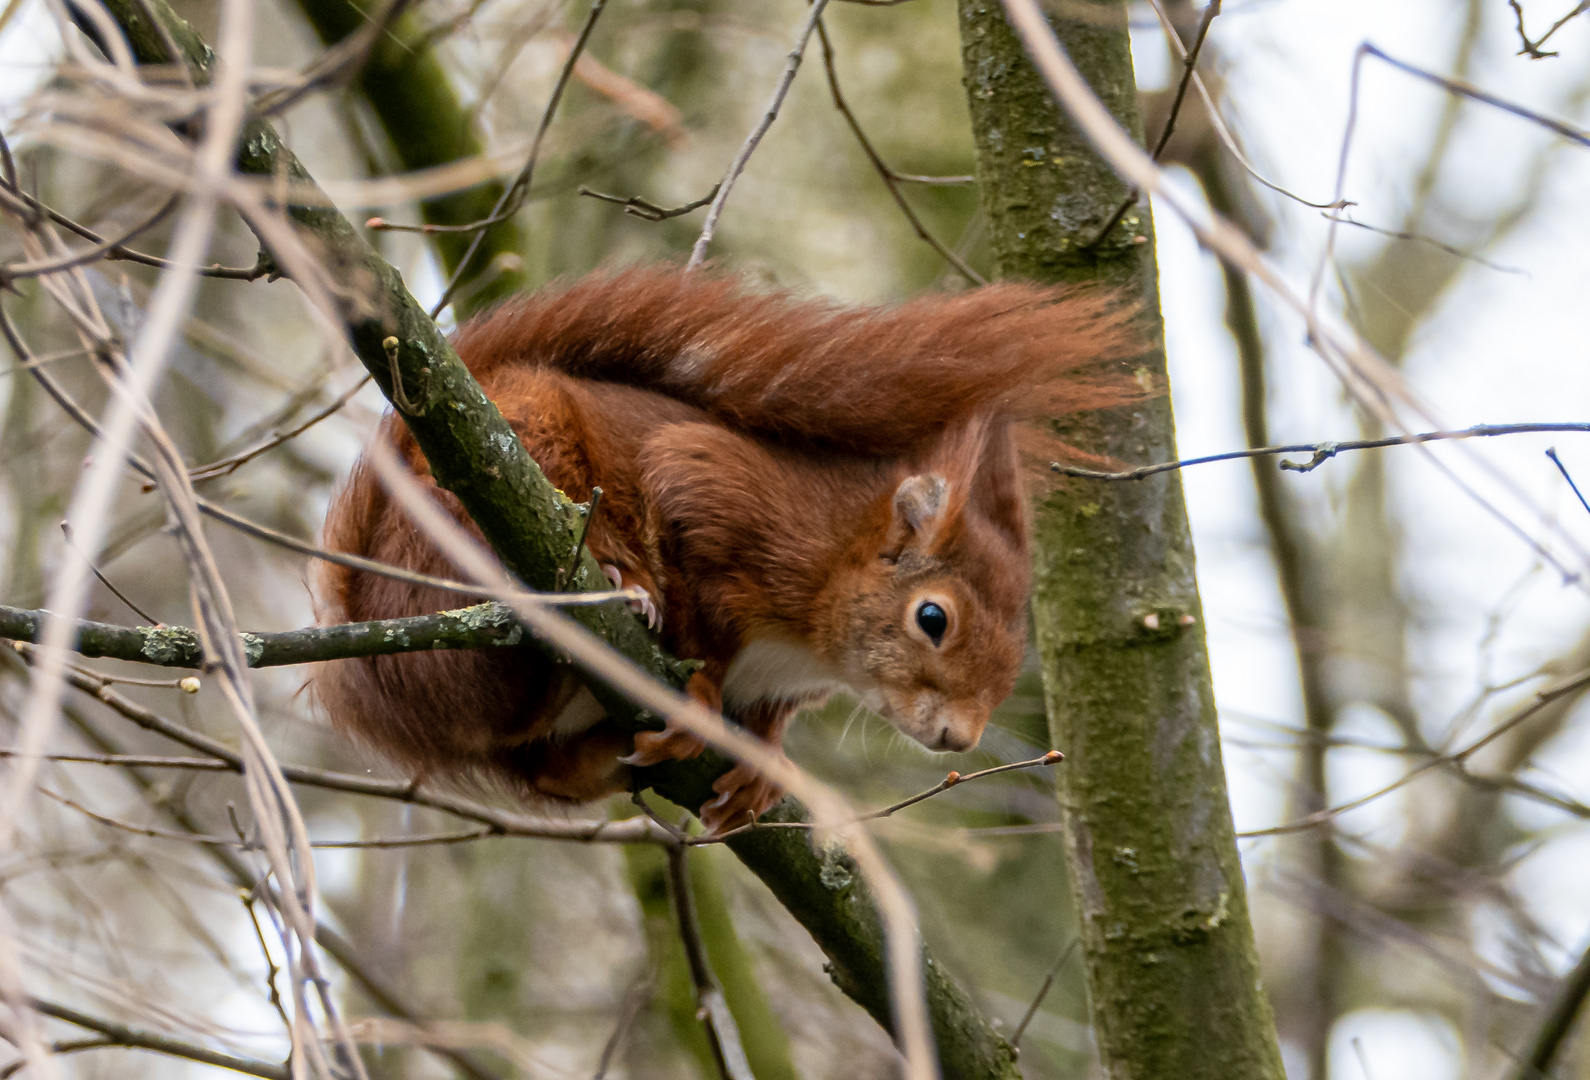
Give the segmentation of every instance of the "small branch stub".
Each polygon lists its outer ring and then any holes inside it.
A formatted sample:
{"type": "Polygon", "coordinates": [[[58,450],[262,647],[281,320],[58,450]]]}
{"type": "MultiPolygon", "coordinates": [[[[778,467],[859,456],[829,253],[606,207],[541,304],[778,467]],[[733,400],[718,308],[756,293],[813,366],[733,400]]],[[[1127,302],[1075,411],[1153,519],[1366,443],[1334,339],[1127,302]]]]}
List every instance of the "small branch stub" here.
{"type": "Polygon", "coordinates": [[[417,416],[423,414],[423,408],[415,404],[407,395],[403,387],[399,361],[401,342],[397,336],[387,336],[381,344],[389,362],[392,391],[391,400],[404,413],[417,416]]]}

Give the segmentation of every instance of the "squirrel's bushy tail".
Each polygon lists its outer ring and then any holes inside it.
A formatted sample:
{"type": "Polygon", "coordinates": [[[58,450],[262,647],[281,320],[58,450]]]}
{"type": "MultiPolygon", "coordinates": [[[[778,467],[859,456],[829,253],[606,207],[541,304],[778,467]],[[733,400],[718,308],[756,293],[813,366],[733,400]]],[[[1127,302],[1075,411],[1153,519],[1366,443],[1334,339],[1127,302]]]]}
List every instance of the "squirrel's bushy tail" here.
{"type": "Polygon", "coordinates": [[[732,277],[654,266],[601,272],[518,299],[462,326],[455,347],[481,379],[505,363],[540,364],[578,377],[643,387],[698,406],[740,429],[874,457],[904,452],[958,419],[993,408],[1021,415],[1054,415],[1124,403],[1144,394],[1120,362],[1142,353],[1145,344],[1132,327],[1133,312],[1102,290],[1001,283],[957,294],[932,295],[888,308],[852,307],[751,290],[732,277]]]}

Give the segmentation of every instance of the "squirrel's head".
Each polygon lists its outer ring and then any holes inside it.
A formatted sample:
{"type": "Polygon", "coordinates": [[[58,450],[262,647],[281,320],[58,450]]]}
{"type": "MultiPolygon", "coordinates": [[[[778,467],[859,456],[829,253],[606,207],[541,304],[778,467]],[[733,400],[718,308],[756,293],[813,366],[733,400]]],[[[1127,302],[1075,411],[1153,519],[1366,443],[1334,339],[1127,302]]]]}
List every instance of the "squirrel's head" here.
{"type": "Polygon", "coordinates": [[[948,435],[928,459],[897,481],[878,507],[855,552],[844,605],[836,613],[841,656],[862,699],[906,734],[932,750],[964,751],[976,746],[993,710],[1013,689],[1024,653],[1029,572],[1025,512],[1019,490],[1014,447],[1007,424],[982,420],[948,435]]]}

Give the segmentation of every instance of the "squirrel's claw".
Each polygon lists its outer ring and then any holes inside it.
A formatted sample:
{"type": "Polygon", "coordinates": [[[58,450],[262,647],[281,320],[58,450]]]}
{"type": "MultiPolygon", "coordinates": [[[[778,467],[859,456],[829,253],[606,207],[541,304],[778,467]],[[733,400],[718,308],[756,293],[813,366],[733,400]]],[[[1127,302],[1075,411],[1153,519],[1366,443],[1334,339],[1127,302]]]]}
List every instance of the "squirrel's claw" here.
{"type": "Polygon", "coordinates": [[[749,823],[776,804],[784,795],[783,789],[763,775],[756,767],[742,762],[717,779],[712,786],[718,797],[702,805],[699,817],[711,835],[717,835],[749,823]]]}
{"type": "Polygon", "coordinates": [[[699,755],[705,747],[705,741],[700,737],[681,727],[669,722],[663,731],[641,731],[634,736],[635,749],[633,753],[619,759],[623,764],[640,767],[656,765],[667,761],[693,758],[699,755]]]}
{"type": "MultiPolygon", "coordinates": [[[[661,626],[661,615],[653,598],[649,592],[642,588],[640,598],[625,601],[628,607],[635,614],[644,616],[648,628],[656,632],[661,626]]],[[[601,569],[616,590],[631,587],[640,588],[632,582],[626,584],[623,573],[617,566],[610,564],[602,564],[601,569]]]]}

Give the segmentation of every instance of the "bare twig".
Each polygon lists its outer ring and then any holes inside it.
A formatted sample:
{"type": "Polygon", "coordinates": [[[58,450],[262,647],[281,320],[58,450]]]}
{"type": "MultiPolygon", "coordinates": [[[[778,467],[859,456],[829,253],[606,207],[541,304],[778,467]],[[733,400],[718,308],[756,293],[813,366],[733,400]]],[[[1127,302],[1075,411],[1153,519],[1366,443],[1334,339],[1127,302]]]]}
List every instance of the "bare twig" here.
{"type": "Polygon", "coordinates": [[[604,1045],[593,1080],[604,1080],[619,1047],[652,992],[655,976],[654,970],[646,970],[626,994],[620,1006],[619,1014],[613,1029],[604,1045]]]}
{"type": "Polygon", "coordinates": [[[253,447],[212,463],[192,469],[189,474],[194,481],[207,480],[231,474],[243,465],[300,435],[341,410],[351,399],[371,381],[372,377],[367,371],[364,375],[323,409],[287,431],[275,434],[253,447]]]}
{"type": "Polygon", "coordinates": [[[95,261],[122,247],[127,242],[163,221],[178,205],[181,197],[173,194],[155,213],[129,228],[116,240],[102,240],[89,249],[57,258],[0,267],[0,290],[18,280],[63,272],[95,261]]]}
{"type": "MultiPolygon", "coordinates": [[[[1183,70],[1163,127],[1151,152],[1152,160],[1158,162],[1172,135],[1189,86],[1196,74],[1196,65],[1214,18],[1219,16],[1222,0],[1207,0],[1191,47],[1182,58],[1183,70]]],[[[1134,186],[1091,240],[1085,245],[1084,250],[1097,249],[1141,196],[1141,190],[1134,186]]]]}
{"type": "Polygon", "coordinates": [[[249,916],[261,954],[267,968],[265,980],[269,1002],[275,1009],[282,1022],[284,1031],[291,1032],[291,1022],[286,1012],[277,983],[277,977],[280,973],[280,968],[271,954],[268,946],[254,905],[256,898],[253,893],[245,890],[239,890],[240,899],[249,916]]]}
{"type": "MultiPolygon", "coordinates": [[[[63,795],[41,787],[40,793],[102,825],[144,837],[215,846],[223,846],[249,851],[264,851],[263,844],[246,838],[197,833],[185,830],[174,830],[128,822],[93,810],[63,795]]],[[[469,830],[359,840],[329,841],[310,841],[310,847],[318,849],[352,849],[375,848],[381,849],[444,845],[472,841],[502,834],[489,827],[469,830]]],[[[10,755],[0,752],[0,757],[10,755]]]]}
{"type": "Polygon", "coordinates": [[[1457,257],[1500,272],[1527,276],[1529,272],[1521,268],[1505,266],[1420,233],[1382,228],[1357,221],[1342,211],[1328,212],[1323,215],[1337,222],[1393,239],[1421,243],[1457,257]]]}
{"type": "Polygon", "coordinates": [[[556,585],[560,591],[566,582],[572,580],[580,565],[582,556],[590,530],[598,511],[603,491],[600,486],[592,486],[590,499],[585,509],[585,518],[568,566],[558,570],[556,585]]]}
{"type": "MultiPolygon", "coordinates": [[[[886,807],[857,815],[851,820],[857,823],[885,819],[902,810],[934,797],[951,788],[965,783],[1008,772],[1056,764],[1064,760],[1064,756],[1060,751],[1052,750],[1039,757],[998,766],[967,774],[951,770],[942,781],[932,787],[886,807]]],[[[697,846],[724,842],[743,833],[760,829],[810,829],[816,827],[812,822],[753,822],[719,834],[688,838],[684,843],[697,846]]]]}
{"type": "Polygon", "coordinates": [[[700,933],[688,871],[689,847],[676,843],[667,849],[669,891],[673,904],[678,932],[683,946],[697,1002],[697,1014],[703,1025],[722,1080],[754,1080],[741,1041],[736,1023],[712,971],[700,933]]]}
{"type": "Polygon", "coordinates": [[[125,1025],[93,1016],[60,1004],[33,997],[29,1003],[33,1009],[42,1014],[103,1035],[108,1041],[106,1045],[140,1049],[271,1080],[290,1080],[289,1069],[284,1066],[223,1053],[167,1036],[135,1029],[125,1025]]]}
{"type": "Polygon", "coordinates": [[[623,197],[597,192],[581,184],[577,190],[579,195],[623,206],[625,213],[653,222],[658,222],[685,215],[711,203],[720,189],[720,184],[714,186],[706,196],[674,208],[664,208],[639,196],[623,197]]]}
{"type": "Polygon", "coordinates": [[[968,266],[963,259],[928,231],[901,191],[899,185],[906,178],[895,172],[880,156],[863,130],[843,94],[838,79],[835,54],[824,23],[819,19],[817,27],[829,89],[836,109],[840,112],[864,152],[884,183],[891,196],[920,239],[927,243],[961,275],[974,285],[985,285],[987,280],[968,266]]]}
{"type": "Polygon", "coordinates": [[[1590,503],[1582,492],[1555,450],[1552,446],[1545,451],[1546,455],[1553,463],[1559,471],[1587,513],[1590,513],[1590,503]]]}
{"type": "Polygon", "coordinates": [[[571,76],[605,7],[607,0],[594,0],[586,21],[560,72],[523,166],[513,183],[505,190],[487,218],[462,226],[426,226],[435,231],[474,232],[470,245],[457,264],[458,268],[429,313],[433,319],[443,310],[460,284],[485,236],[485,230],[517,213],[528,194],[541,147],[571,76]]]}
{"type": "MultiPolygon", "coordinates": [[[[1213,97],[1195,68],[1192,75],[1192,84],[1202,99],[1211,124],[1222,144],[1246,173],[1260,185],[1302,205],[1321,210],[1339,209],[1346,204],[1339,201],[1327,203],[1310,201],[1267,179],[1244,154],[1226,123],[1213,97]]],[[[1189,53],[1173,21],[1163,6],[1163,0],[1149,0],[1170,44],[1184,63],[1189,53]]]]}
{"type": "Polygon", "coordinates": [[[1010,1037],[1011,1044],[1019,1051],[1020,1040],[1036,1014],[1059,973],[1080,943],[1080,937],[1073,937],[1054,962],[1046,974],[1039,989],[1022,1018],[1010,1037]]]}
{"type": "Polygon", "coordinates": [[[1366,440],[1330,441],[1306,444],[1290,444],[1227,452],[1172,462],[1159,463],[1117,472],[1095,470],[1058,463],[1051,464],[1050,470],[1060,475],[1104,481],[1137,481],[1159,474],[1201,464],[1281,455],[1306,453],[1312,455],[1307,462],[1280,462],[1282,470],[1304,473],[1311,471],[1343,452],[1440,441],[1542,432],[1590,432],[1590,423],[1570,422],[1545,422],[1495,425],[1477,425],[1467,429],[1428,432],[1366,440]]]}
{"type": "Polygon", "coordinates": [[[695,269],[703,263],[723,210],[735,184],[750,158],[776,118],[803,59],[804,52],[829,0],[813,0],[766,109],[732,161],[720,184],[716,197],[712,201],[701,232],[692,249],[686,269],[695,269]]]}
{"type": "Polygon", "coordinates": [[[81,557],[95,577],[119,600],[141,618],[152,624],[159,624],[159,620],[148,614],[139,607],[107,578],[98,568],[88,554],[78,549],[74,543],[70,523],[62,519],[60,526],[65,542],[69,548],[81,557]]]}
{"type": "Polygon", "coordinates": [[[323,52],[304,70],[294,84],[264,95],[253,104],[255,115],[266,117],[283,113],[294,104],[316,90],[339,83],[350,77],[363,66],[373,48],[385,36],[397,41],[390,29],[396,21],[412,4],[414,0],[391,0],[373,16],[365,15],[365,24],[356,31],[323,52]]]}
{"type": "Polygon", "coordinates": [[[1453,769],[1465,774],[1467,762],[1482,749],[1531,718],[1557,700],[1578,693],[1590,684],[1590,672],[1584,672],[1556,686],[1536,693],[1535,701],[1457,751],[1434,757],[1410,770],[1399,779],[1363,796],[1269,828],[1236,833],[1239,840],[1301,832],[1326,824],[1345,813],[1371,803],[1438,769],[1453,769]]]}
{"type": "Polygon", "coordinates": [[[1522,46],[1517,55],[1528,55],[1532,60],[1558,56],[1557,51],[1545,52],[1540,49],[1559,29],[1574,18],[1590,10],[1590,0],[1583,0],[1571,10],[1556,21],[1540,38],[1531,42],[1525,31],[1523,9],[1519,0],[1508,0],[1509,5],[1515,13],[1517,33],[1522,46]]]}
{"type": "MultiPolygon", "coordinates": [[[[89,1050],[123,1045],[105,1036],[72,1040],[59,1040],[49,1044],[49,1053],[53,1056],[60,1056],[89,1050]]],[[[0,1069],[0,1080],[8,1080],[26,1068],[29,1063],[24,1059],[18,1059],[0,1069]]]]}
{"type": "MultiPolygon", "coordinates": [[[[1366,41],[1358,48],[1361,53],[1374,57],[1401,71],[1441,87],[1449,92],[1478,101],[1527,120],[1579,145],[1590,147],[1590,132],[1558,119],[1553,118],[1484,90],[1467,82],[1438,74],[1393,57],[1366,41]]],[[[1579,10],[1586,9],[1582,4],[1579,10]]]]}
{"type": "MultiPolygon", "coordinates": [[[[54,223],[96,245],[96,256],[115,261],[127,261],[160,269],[177,268],[170,260],[146,254],[122,246],[135,232],[118,242],[108,242],[99,234],[49,207],[13,184],[0,181],[0,190],[18,201],[28,213],[43,213],[54,223]]],[[[267,255],[262,252],[254,268],[216,266],[192,268],[192,272],[205,277],[234,280],[251,281],[276,274],[276,268],[267,255]]],[[[154,222],[149,222],[136,231],[140,232],[154,222]]],[[[55,269],[66,269],[70,267],[63,266],[55,269]]]]}
{"type": "MultiPolygon", "coordinates": [[[[438,810],[487,827],[493,835],[603,843],[674,843],[676,839],[672,832],[642,818],[588,821],[541,819],[505,811],[453,795],[424,789],[417,781],[387,780],[308,767],[282,765],[283,775],[290,783],[393,801],[438,810]]],[[[245,761],[236,751],[209,737],[178,724],[126,698],[93,677],[67,671],[67,682],[133,723],[210,758],[227,771],[243,774],[245,761]]],[[[16,750],[6,750],[4,756],[17,757],[16,750]]]]}
{"type": "Polygon", "coordinates": [[[1522,1057],[1517,1060],[1508,1080],[1533,1080],[1554,1076],[1553,1066],[1590,993],[1590,948],[1586,948],[1563,982],[1522,1057]]]}
{"type": "MultiPolygon", "coordinates": [[[[1250,239],[1223,217],[1195,204],[1168,182],[1162,170],[1114,119],[1063,50],[1035,0],[1001,0],[1011,22],[1061,106],[1117,172],[1130,183],[1157,196],[1186,223],[1202,244],[1263,283],[1282,303],[1302,317],[1308,330],[1307,342],[1359,405],[1388,426],[1408,432],[1395,407],[1399,403],[1433,426],[1440,425],[1403,376],[1361,338],[1337,320],[1323,316],[1309,298],[1299,293],[1261,254],[1250,239]]],[[[1427,453],[1427,459],[1478,506],[1572,584],[1587,588],[1583,574],[1462,478],[1445,462],[1427,453]]],[[[1581,566],[1590,566],[1590,552],[1530,495],[1484,459],[1469,458],[1537,519],[1542,529],[1565,546],[1581,566]]]]}

